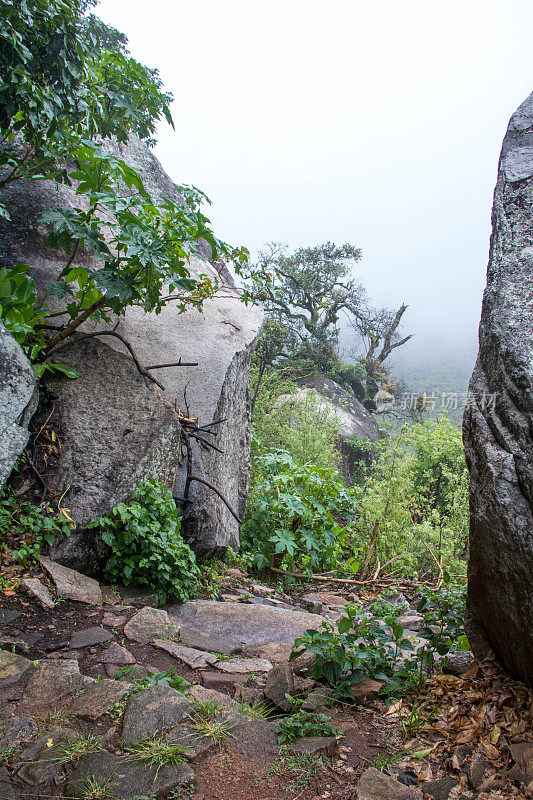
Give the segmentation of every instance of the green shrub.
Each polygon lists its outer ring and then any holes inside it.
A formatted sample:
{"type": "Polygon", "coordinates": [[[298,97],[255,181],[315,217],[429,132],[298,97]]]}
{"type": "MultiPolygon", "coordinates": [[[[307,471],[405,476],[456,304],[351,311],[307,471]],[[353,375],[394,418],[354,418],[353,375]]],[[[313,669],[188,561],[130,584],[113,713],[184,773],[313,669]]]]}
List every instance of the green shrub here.
{"type": "Polygon", "coordinates": [[[70,532],[69,522],[62,513],[54,514],[51,509],[20,502],[15,496],[6,489],[1,489],[0,494],[0,531],[2,535],[1,548],[8,553],[12,561],[24,565],[30,560],[40,556],[43,544],[52,545],[58,537],[69,536],[70,532]]]}
{"type": "Polygon", "coordinates": [[[379,457],[363,484],[355,488],[358,501],[358,519],[352,529],[351,540],[354,549],[366,552],[376,523],[380,523],[372,564],[394,561],[390,568],[410,577],[417,575],[431,577],[440,576],[439,564],[451,574],[464,574],[468,526],[468,492],[469,482],[460,431],[443,416],[414,425],[405,425],[396,436],[377,445],[379,457]]]}
{"type": "Polygon", "coordinates": [[[303,737],[325,737],[334,736],[339,737],[344,734],[340,729],[336,729],[331,723],[331,719],[324,714],[307,712],[301,710],[281,720],[277,725],[276,730],[279,745],[287,743],[293,742],[303,737]]]}
{"type": "Polygon", "coordinates": [[[446,656],[453,650],[468,649],[468,642],[465,635],[462,620],[465,598],[465,588],[445,584],[439,591],[423,587],[418,609],[424,615],[425,625],[416,635],[426,640],[427,644],[415,652],[410,637],[398,620],[398,611],[386,603],[380,604],[384,615],[380,616],[352,605],[347,607],[346,616],[341,618],[336,625],[329,621],[324,621],[319,629],[311,629],[296,640],[290,661],[307,651],[317,655],[312,670],[313,678],[327,682],[338,696],[353,699],[351,687],[368,677],[383,683],[380,693],[384,695],[398,695],[423,679],[424,673],[432,668],[437,656],[446,656]]]}
{"type": "Polygon", "coordinates": [[[318,569],[338,567],[343,554],[343,544],[346,530],[344,523],[353,518],[355,504],[353,495],[343,482],[338,472],[307,463],[303,464],[296,461],[286,452],[279,451],[256,459],[257,480],[249,500],[247,521],[241,530],[243,548],[254,554],[254,562],[260,569],[269,566],[291,568],[296,566],[311,571],[318,569]]]}
{"type": "Polygon", "coordinates": [[[183,541],[180,532],[180,522],[175,504],[170,491],[166,492],[156,480],[148,479],[137,486],[126,503],[120,503],[105,516],[87,526],[100,529],[103,541],[111,548],[112,553],[105,565],[104,572],[108,580],[125,584],[135,583],[148,586],[157,591],[160,605],[169,600],[184,601],[195,591],[199,576],[199,572],[193,552],[183,541]]]}
{"type": "MultiPolygon", "coordinates": [[[[306,397],[295,398],[298,386],[275,370],[269,370],[263,377],[255,403],[252,420],[253,441],[252,446],[252,459],[255,467],[255,459],[269,452],[277,450],[286,450],[295,460],[314,463],[324,467],[333,469],[339,467],[340,459],[338,444],[338,436],[340,424],[337,418],[321,405],[314,391],[307,393],[306,397]]],[[[252,372],[252,388],[257,378],[257,367],[252,372]]]]}

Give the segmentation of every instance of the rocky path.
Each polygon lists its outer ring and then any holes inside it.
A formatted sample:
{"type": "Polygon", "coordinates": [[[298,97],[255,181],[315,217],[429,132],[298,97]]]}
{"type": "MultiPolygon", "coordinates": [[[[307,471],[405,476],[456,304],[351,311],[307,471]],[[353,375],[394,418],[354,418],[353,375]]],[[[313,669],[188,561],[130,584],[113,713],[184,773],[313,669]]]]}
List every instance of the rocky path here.
{"type": "MultiPolygon", "coordinates": [[[[296,599],[252,581],[236,570],[227,570],[216,600],[198,600],[158,610],[156,597],[145,592],[113,589],[43,558],[40,573],[22,583],[21,590],[0,604],[0,800],[37,800],[41,798],[80,798],[84,800],[174,800],[181,797],[202,800],[302,800],[319,797],[335,800],[413,800],[424,797],[457,798],[458,781],[427,781],[417,789],[370,767],[400,741],[399,728],[384,722],[385,707],[370,684],[361,688],[355,705],[348,707],[330,703],[328,690],[310,678],[311,656],[304,655],[289,665],[288,658],[295,638],[309,627],[317,627],[326,617],[335,620],[351,597],[327,592],[296,599]],[[286,694],[301,698],[304,709],[326,714],[342,735],[304,738],[280,748],[276,727],[290,709],[286,694]]],[[[412,629],[420,625],[420,619],[406,608],[403,622],[412,629]]]]}

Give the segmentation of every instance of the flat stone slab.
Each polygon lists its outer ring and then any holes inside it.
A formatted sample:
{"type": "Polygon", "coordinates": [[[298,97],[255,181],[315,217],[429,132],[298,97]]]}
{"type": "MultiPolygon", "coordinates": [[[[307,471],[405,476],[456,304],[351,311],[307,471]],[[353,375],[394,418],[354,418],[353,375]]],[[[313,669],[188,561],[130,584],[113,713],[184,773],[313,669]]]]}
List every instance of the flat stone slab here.
{"type": "Polygon", "coordinates": [[[193,685],[189,691],[190,695],[200,704],[209,703],[210,705],[214,705],[226,710],[235,711],[239,711],[239,706],[237,702],[227,695],[212,689],[198,685],[193,685]]]}
{"type": "Polygon", "coordinates": [[[191,762],[196,762],[217,748],[218,744],[215,738],[208,736],[200,735],[193,727],[181,724],[172,728],[165,736],[165,742],[182,746],[186,749],[185,758],[191,762]]]}
{"type": "Polygon", "coordinates": [[[18,682],[32,666],[32,662],[24,657],[5,650],[0,650],[0,689],[8,687],[18,682]]]}
{"type": "Polygon", "coordinates": [[[206,632],[187,625],[182,625],[180,629],[180,644],[200,650],[227,655],[241,652],[242,646],[240,642],[234,639],[211,632],[206,632]]]}
{"type": "Polygon", "coordinates": [[[23,763],[17,770],[17,774],[25,783],[35,786],[57,777],[61,774],[64,765],[61,760],[64,751],[62,746],[80,737],[79,733],[70,729],[57,728],[42,735],[21,754],[20,759],[23,763]]]}
{"type": "Polygon", "coordinates": [[[224,672],[232,674],[245,674],[259,672],[269,672],[273,665],[271,662],[265,659],[251,657],[253,658],[237,658],[219,661],[217,664],[217,668],[224,672]]]}
{"type": "Polygon", "coordinates": [[[173,656],[185,663],[193,669],[201,668],[210,665],[218,664],[218,657],[210,653],[181,645],[167,640],[155,639],[152,645],[164,650],[173,656]]]}
{"type": "Polygon", "coordinates": [[[99,658],[99,662],[105,664],[114,664],[122,666],[133,664],[137,661],[132,654],[124,647],[113,641],[105,651],[99,658]]]}
{"type": "Polygon", "coordinates": [[[182,604],[168,607],[169,616],[177,625],[195,629],[205,634],[212,634],[238,642],[243,646],[266,644],[276,642],[292,642],[309,628],[318,628],[325,619],[321,616],[302,611],[296,611],[268,606],[200,600],[202,601],[188,601],[182,604]]]}
{"type": "Polygon", "coordinates": [[[90,628],[74,632],[69,644],[69,649],[79,649],[103,643],[110,640],[114,637],[110,632],[99,626],[94,626],[90,628]]]}
{"type": "Polygon", "coordinates": [[[173,688],[160,684],[131,696],[127,704],[124,716],[122,734],[122,741],[127,745],[140,741],[153,738],[181,722],[183,718],[193,710],[193,704],[182,694],[173,688]]]}
{"type": "Polygon", "coordinates": [[[362,774],[357,785],[356,791],[358,800],[417,800],[420,795],[419,791],[406,786],[390,776],[374,768],[370,768],[362,774]]]}
{"type": "Polygon", "coordinates": [[[144,763],[128,757],[105,752],[82,757],[68,780],[65,795],[72,797],[82,797],[88,780],[93,779],[106,787],[106,800],[130,800],[143,797],[166,797],[171,790],[194,781],[194,772],[190,766],[182,764],[171,767],[163,767],[158,770],[147,767],[144,763]]]}
{"type": "Polygon", "coordinates": [[[50,610],[54,608],[55,603],[49,591],[39,579],[35,578],[25,578],[22,582],[22,586],[30,596],[37,600],[38,603],[44,608],[50,610]]]}
{"type": "Polygon", "coordinates": [[[166,611],[162,609],[157,609],[150,607],[144,607],[131,618],[124,628],[125,635],[130,639],[141,644],[147,644],[156,639],[175,639],[179,638],[179,626],[172,623],[166,611]]]}
{"type": "Polygon", "coordinates": [[[109,679],[104,679],[91,685],[80,695],[75,697],[69,708],[69,712],[91,719],[97,719],[109,711],[115,703],[121,700],[129,691],[131,686],[126,683],[109,679]]]}
{"type": "Polygon", "coordinates": [[[40,557],[39,562],[51,577],[54,582],[58,596],[87,604],[102,605],[102,595],[99,584],[97,581],[76,571],[55,562],[48,558],[40,557]]]}
{"type": "Polygon", "coordinates": [[[27,685],[20,706],[21,710],[33,713],[36,709],[41,710],[51,705],[55,710],[61,702],[70,702],[74,694],[87,688],[96,682],[93,678],[80,674],[78,661],[71,659],[64,659],[60,660],[44,660],[40,662],[33,672],[27,685]]]}

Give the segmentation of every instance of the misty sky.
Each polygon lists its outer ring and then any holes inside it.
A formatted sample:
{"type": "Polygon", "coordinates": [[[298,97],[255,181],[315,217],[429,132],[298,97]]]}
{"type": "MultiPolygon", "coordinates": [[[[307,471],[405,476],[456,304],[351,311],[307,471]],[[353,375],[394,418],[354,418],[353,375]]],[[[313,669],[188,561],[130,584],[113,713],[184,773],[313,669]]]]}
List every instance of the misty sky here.
{"type": "Polygon", "coordinates": [[[533,89],[531,34],[533,27],[533,0],[403,0],[320,0],[101,0],[96,13],[128,35],[133,56],[158,69],[175,99],[172,109],[177,131],[161,125],[156,153],[173,179],[200,187],[212,198],[211,218],[219,237],[254,249],[273,239],[295,247],[327,241],[350,242],[364,249],[357,272],[377,303],[397,306],[403,301],[409,304],[405,329],[416,334],[410,353],[469,351],[475,347],[490,236],[490,212],[500,146],[510,115],[533,89]]]}

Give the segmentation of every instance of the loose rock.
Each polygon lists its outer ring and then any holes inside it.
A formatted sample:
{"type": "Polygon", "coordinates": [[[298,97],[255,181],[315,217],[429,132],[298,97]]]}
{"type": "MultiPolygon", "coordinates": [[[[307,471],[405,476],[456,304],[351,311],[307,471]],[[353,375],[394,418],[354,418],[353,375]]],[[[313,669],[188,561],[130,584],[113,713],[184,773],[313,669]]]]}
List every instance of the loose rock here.
{"type": "Polygon", "coordinates": [[[125,635],[130,639],[141,644],[147,644],[156,639],[171,639],[178,638],[179,634],[179,626],[172,624],[168,614],[165,610],[148,607],[144,607],[131,618],[124,628],[125,635]]]}
{"type": "Polygon", "coordinates": [[[164,650],[185,663],[193,669],[202,668],[208,665],[212,665],[217,663],[218,657],[210,653],[191,648],[165,640],[155,639],[153,642],[154,646],[164,650]]]}
{"type": "Polygon", "coordinates": [[[287,712],[291,710],[291,702],[287,699],[286,695],[294,696],[295,692],[295,681],[294,674],[289,664],[284,663],[273,667],[268,674],[266,685],[264,689],[265,696],[281,709],[287,712]]]}
{"type": "Polygon", "coordinates": [[[8,651],[0,650],[0,690],[18,682],[32,666],[32,662],[23,657],[8,651]]]}
{"type": "Polygon", "coordinates": [[[99,585],[97,581],[51,560],[42,556],[39,560],[41,564],[50,575],[55,585],[58,596],[88,604],[101,605],[102,601],[102,594],[99,585]]]}
{"type": "Polygon", "coordinates": [[[222,660],[217,663],[217,668],[227,673],[236,674],[263,672],[267,672],[272,669],[272,663],[266,659],[258,658],[236,658],[234,659],[222,660]]]}
{"type": "Polygon", "coordinates": [[[357,794],[357,800],[415,800],[421,797],[421,793],[418,789],[414,789],[407,787],[388,775],[374,768],[370,768],[364,772],[358,782],[356,790],[357,794]]]}
{"type": "Polygon", "coordinates": [[[42,607],[49,610],[54,608],[55,603],[50,593],[38,578],[25,578],[22,582],[22,587],[33,597],[37,600],[42,607]]]}
{"type": "Polygon", "coordinates": [[[72,649],[78,649],[92,646],[106,642],[113,638],[112,634],[99,626],[95,626],[88,629],[77,631],[74,633],[70,641],[69,646],[72,649]]]}
{"type": "Polygon", "coordinates": [[[122,740],[126,745],[155,737],[166,729],[180,723],[184,716],[192,710],[192,705],[184,695],[172,688],[165,685],[157,685],[130,697],[125,710],[122,734],[122,740]]]}
{"type": "Polygon", "coordinates": [[[75,698],[70,706],[69,711],[74,714],[91,719],[97,719],[109,711],[115,703],[121,700],[129,691],[129,686],[123,682],[105,679],[91,685],[80,695],[75,698]]]}

